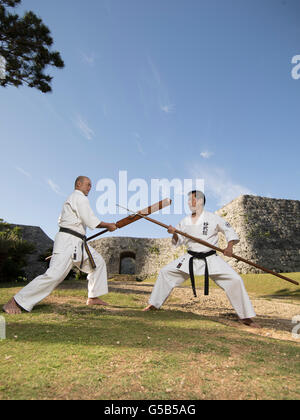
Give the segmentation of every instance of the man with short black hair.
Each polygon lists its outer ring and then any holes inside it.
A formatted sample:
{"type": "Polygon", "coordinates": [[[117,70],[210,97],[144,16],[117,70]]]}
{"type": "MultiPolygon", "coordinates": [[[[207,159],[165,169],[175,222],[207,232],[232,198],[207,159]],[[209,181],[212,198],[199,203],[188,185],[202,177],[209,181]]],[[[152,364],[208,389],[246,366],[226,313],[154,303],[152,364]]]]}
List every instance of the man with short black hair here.
{"type": "Polygon", "coordinates": [[[61,213],[58,222],[60,228],[55,238],[53,253],[49,268],[43,275],[37,277],[15,295],[2,309],[9,314],[20,314],[23,310],[30,312],[36,304],[49,295],[66,277],[74,264],[82,271],[88,274],[87,278],[88,282],[88,294],[87,305],[108,305],[98,297],[108,293],[107,276],[106,264],[101,255],[96,252],[93,248],[87,245],[85,234],[87,227],[91,229],[100,228],[105,228],[113,232],[117,226],[113,223],[109,223],[101,222],[94,214],[91,208],[87,197],[92,187],[91,180],[85,176],[78,176],[75,182],[75,189],[65,202],[61,213]]]}
{"type": "MultiPolygon", "coordinates": [[[[174,287],[178,286],[190,277],[193,285],[194,274],[199,275],[205,274],[205,294],[208,294],[208,275],[212,278],[218,286],[223,289],[242,323],[256,328],[259,327],[252,319],[256,315],[246,290],[242,279],[224,259],[217,255],[215,251],[210,248],[176,233],[175,229],[196,237],[215,246],[218,244],[218,232],[222,232],[225,236],[227,241],[227,247],[223,252],[225,256],[231,257],[233,252],[233,246],[239,242],[239,237],[229,223],[221,217],[213,213],[208,212],[203,209],[206,201],[205,196],[202,191],[193,190],[189,194],[189,198],[188,202],[191,214],[183,219],[176,228],[169,226],[168,233],[173,234],[172,241],[173,245],[178,246],[183,244],[187,246],[188,253],[167,265],[160,272],[149,300],[149,304],[143,311],[147,311],[160,308],[171,293],[174,287]]],[[[194,293],[196,297],[195,288],[194,293]]]]}

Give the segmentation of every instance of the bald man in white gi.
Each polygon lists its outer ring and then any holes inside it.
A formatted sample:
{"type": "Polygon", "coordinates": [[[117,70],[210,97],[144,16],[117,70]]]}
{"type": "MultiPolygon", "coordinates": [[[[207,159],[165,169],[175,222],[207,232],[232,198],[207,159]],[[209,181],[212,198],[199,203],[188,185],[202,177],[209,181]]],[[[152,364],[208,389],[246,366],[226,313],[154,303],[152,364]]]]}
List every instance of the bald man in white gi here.
{"type": "Polygon", "coordinates": [[[113,232],[117,226],[113,223],[109,223],[101,222],[94,214],[91,208],[87,197],[92,186],[91,181],[88,177],[80,176],[75,180],[75,189],[65,202],[61,213],[58,222],[60,229],[55,238],[53,253],[49,268],[44,274],[37,277],[33,280],[13,297],[2,309],[9,314],[20,314],[23,310],[30,312],[36,304],[48,296],[66,277],[74,265],[78,267],[82,271],[88,274],[87,278],[88,282],[88,294],[87,305],[108,305],[98,297],[108,293],[107,272],[105,261],[92,247],[88,246],[85,240],[86,229],[105,228],[113,232]]]}
{"type": "MultiPolygon", "coordinates": [[[[242,323],[259,329],[259,325],[251,319],[256,316],[255,312],[248,295],[241,277],[234,271],[232,267],[219,256],[212,249],[186,238],[181,235],[176,235],[174,226],[169,226],[168,233],[173,234],[172,241],[173,245],[177,246],[185,244],[189,252],[163,268],[160,272],[149,300],[149,304],[143,311],[159,309],[171,293],[174,287],[178,286],[190,277],[191,271],[198,275],[204,275],[206,263],[209,276],[219,286],[223,289],[242,323]],[[205,259],[197,257],[198,253],[204,253],[205,259]]],[[[189,199],[188,203],[192,214],[186,217],[177,225],[176,229],[195,237],[196,237],[215,246],[218,244],[218,232],[222,232],[225,236],[227,241],[227,248],[222,252],[228,257],[232,256],[234,245],[239,242],[239,237],[229,223],[218,215],[208,212],[204,210],[205,200],[204,194],[200,191],[192,191],[189,195],[189,199]]],[[[206,294],[208,294],[208,275],[207,277],[206,294]]]]}

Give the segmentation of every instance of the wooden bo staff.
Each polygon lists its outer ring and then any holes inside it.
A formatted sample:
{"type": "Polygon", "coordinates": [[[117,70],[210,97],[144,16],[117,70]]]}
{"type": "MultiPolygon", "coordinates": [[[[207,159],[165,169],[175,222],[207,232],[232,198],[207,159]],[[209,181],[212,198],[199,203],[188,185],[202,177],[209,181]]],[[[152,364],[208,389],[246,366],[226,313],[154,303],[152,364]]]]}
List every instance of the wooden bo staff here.
{"type": "MultiPolygon", "coordinates": [[[[275,272],[268,269],[250,261],[243,258],[234,254],[232,254],[232,258],[237,259],[235,260],[241,261],[259,269],[287,281],[296,285],[300,285],[297,281],[293,280],[275,272]]],[[[223,250],[209,243],[198,238],[192,236],[176,229],[175,228],[175,232],[185,237],[217,251],[223,253],[223,250]]],[[[156,220],[143,215],[139,215],[142,217],[147,220],[151,222],[161,226],[167,229],[169,228],[169,226],[156,220]]],[[[129,211],[131,210],[126,209],[129,211]]]]}
{"type": "MultiPolygon", "coordinates": [[[[138,220],[142,218],[142,216],[138,214],[140,213],[146,215],[148,215],[153,213],[161,209],[170,205],[171,205],[172,201],[171,199],[167,198],[165,199],[160,201],[152,205],[151,205],[144,209],[139,211],[139,212],[129,216],[120,220],[115,223],[117,227],[117,228],[121,228],[138,220]]],[[[109,231],[106,229],[94,235],[87,238],[87,241],[91,240],[109,231]]]]}

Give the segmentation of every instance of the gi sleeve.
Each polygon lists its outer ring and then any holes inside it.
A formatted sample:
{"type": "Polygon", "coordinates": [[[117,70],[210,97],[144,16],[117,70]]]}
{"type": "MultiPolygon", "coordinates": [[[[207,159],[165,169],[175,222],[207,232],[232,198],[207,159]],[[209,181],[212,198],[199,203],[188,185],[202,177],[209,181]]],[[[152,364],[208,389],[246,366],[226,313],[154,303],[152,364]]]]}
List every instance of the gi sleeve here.
{"type": "Polygon", "coordinates": [[[229,222],[226,221],[226,220],[219,216],[217,216],[217,230],[225,235],[227,242],[234,241],[240,242],[239,241],[239,237],[235,231],[232,227],[229,222]]]}
{"type": "Polygon", "coordinates": [[[91,229],[95,229],[101,222],[95,215],[90,206],[88,198],[84,196],[80,196],[77,202],[77,207],[79,215],[79,216],[82,221],[87,227],[91,229]]]}

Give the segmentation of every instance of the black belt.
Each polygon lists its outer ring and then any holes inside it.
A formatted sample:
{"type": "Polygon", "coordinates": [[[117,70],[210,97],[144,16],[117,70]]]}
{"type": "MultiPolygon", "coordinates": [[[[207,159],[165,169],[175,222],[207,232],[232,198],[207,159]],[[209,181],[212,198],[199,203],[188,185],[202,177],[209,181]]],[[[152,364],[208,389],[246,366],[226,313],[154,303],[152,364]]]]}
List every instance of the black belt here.
{"type": "Polygon", "coordinates": [[[189,261],[189,273],[190,275],[193,292],[195,297],[197,297],[195,285],[194,271],[193,266],[193,262],[194,258],[199,259],[203,259],[205,263],[205,278],[204,295],[208,295],[209,293],[209,275],[207,262],[206,258],[212,255],[216,254],[216,251],[211,250],[213,251],[205,252],[207,253],[201,252],[199,253],[191,251],[187,252],[192,256],[189,261]]]}
{"type": "Polygon", "coordinates": [[[81,261],[80,268],[82,268],[84,260],[84,249],[86,250],[88,257],[90,263],[92,268],[95,269],[96,267],[96,265],[93,258],[88,246],[86,236],[79,233],[70,229],[61,227],[59,231],[60,232],[66,233],[70,234],[79,238],[83,240],[81,247],[82,253],[82,257],[81,261]]]}

